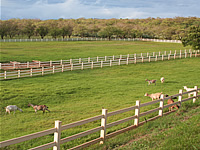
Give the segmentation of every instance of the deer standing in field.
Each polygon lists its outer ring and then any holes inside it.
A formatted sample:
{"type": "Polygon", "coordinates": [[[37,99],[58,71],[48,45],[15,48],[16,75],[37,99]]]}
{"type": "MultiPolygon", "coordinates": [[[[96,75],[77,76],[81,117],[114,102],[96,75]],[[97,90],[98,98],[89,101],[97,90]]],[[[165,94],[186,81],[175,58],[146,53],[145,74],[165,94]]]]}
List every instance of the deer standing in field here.
{"type": "Polygon", "coordinates": [[[6,111],[6,113],[9,113],[9,115],[11,111],[14,111],[14,115],[16,110],[22,111],[20,112],[23,112],[22,109],[19,108],[15,105],[7,105],[9,106],[5,107],[6,111]]]}
{"type": "Polygon", "coordinates": [[[38,110],[44,111],[42,112],[45,113],[45,109],[46,110],[50,112],[51,111],[47,109],[49,108],[45,105],[34,105],[29,103],[28,105],[29,107],[32,106],[35,111],[36,114],[38,110]]]}

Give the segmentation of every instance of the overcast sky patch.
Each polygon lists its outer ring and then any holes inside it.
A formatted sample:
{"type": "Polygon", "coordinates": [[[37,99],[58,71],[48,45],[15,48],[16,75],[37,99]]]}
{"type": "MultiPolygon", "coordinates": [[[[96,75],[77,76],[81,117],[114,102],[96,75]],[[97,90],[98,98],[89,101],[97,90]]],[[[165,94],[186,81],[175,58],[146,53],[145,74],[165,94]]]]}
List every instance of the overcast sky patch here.
{"type": "Polygon", "coordinates": [[[200,1],[193,0],[187,1],[189,0],[144,0],[142,1],[136,0],[79,0],[1,0],[1,19],[4,20],[15,18],[24,19],[39,19],[43,20],[52,19],[57,19],[61,18],[68,19],[73,18],[75,19],[83,17],[86,18],[97,18],[101,19],[118,18],[116,19],[123,18],[127,18],[131,19],[138,18],[146,18],[151,17],[158,18],[156,17],[165,18],[171,18],[179,16],[182,17],[200,17],[199,9],[200,1]]]}

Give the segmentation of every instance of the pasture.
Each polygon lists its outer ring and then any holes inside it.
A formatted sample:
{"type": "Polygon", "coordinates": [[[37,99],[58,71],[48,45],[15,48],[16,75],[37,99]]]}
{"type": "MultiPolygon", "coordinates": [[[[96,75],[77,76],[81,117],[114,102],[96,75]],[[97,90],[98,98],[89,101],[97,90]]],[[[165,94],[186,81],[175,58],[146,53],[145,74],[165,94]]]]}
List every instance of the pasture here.
{"type": "MultiPolygon", "coordinates": [[[[101,69],[99,68],[91,70],[78,70],[70,72],[58,73],[41,77],[24,78],[20,79],[1,81],[1,130],[0,141],[5,140],[40,131],[54,127],[54,120],[61,120],[63,125],[101,114],[102,106],[110,111],[108,112],[135,105],[135,100],[141,100],[141,104],[152,100],[148,97],[144,97],[145,92],[151,93],[162,92],[169,95],[177,94],[179,89],[183,89],[184,85],[191,87],[196,86],[200,87],[200,81],[199,76],[200,72],[199,68],[200,64],[199,57],[193,58],[180,59],[147,63],[108,67],[101,69]],[[46,104],[51,112],[43,114],[40,110],[36,115],[33,109],[28,107],[28,103],[41,105],[46,104]],[[20,107],[24,112],[22,113],[18,111],[15,115],[5,115],[4,107],[11,104],[20,107]],[[152,85],[148,86],[144,79],[158,79],[157,86],[152,85]],[[163,75],[167,81],[162,85],[159,80],[163,75]]],[[[90,57],[112,55],[127,54],[175,50],[184,49],[181,44],[148,42],[134,42],[114,41],[90,42],[55,42],[33,43],[29,42],[21,43],[2,43],[1,62],[18,61],[23,62],[37,60],[41,61],[66,59],[84,57],[90,57]]],[[[8,147],[8,149],[27,149],[53,140],[53,135],[49,135],[44,137],[25,142],[8,147]]],[[[101,123],[95,122],[90,124],[68,130],[61,135],[64,137],[92,128],[101,123]]],[[[68,148],[79,144],[95,137],[99,133],[62,145],[62,148],[68,148]]],[[[124,115],[114,117],[109,121],[117,120],[124,115]]],[[[107,131],[110,132],[123,126],[118,126],[107,131]]]]}

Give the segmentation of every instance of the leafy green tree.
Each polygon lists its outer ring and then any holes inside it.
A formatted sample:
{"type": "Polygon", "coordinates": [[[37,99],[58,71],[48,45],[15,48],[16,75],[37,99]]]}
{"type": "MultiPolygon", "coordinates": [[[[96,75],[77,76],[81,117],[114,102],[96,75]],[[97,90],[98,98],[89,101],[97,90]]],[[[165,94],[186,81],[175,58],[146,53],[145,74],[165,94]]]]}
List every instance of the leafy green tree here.
{"type": "Polygon", "coordinates": [[[117,28],[113,26],[108,26],[99,31],[98,35],[101,37],[105,37],[109,39],[110,41],[111,39],[111,37],[117,33],[117,28]]]}
{"type": "Polygon", "coordinates": [[[183,46],[187,46],[188,45],[192,46],[193,49],[200,49],[200,26],[199,25],[195,26],[190,27],[190,28],[189,30],[182,39],[181,41],[182,41],[183,46]]]}
{"type": "Polygon", "coordinates": [[[52,30],[51,28],[51,33],[50,33],[52,37],[56,39],[57,37],[61,35],[61,29],[57,28],[53,28],[52,30]]]}
{"type": "Polygon", "coordinates": [[[69,36],[69,39],[72,34],[73,30],[73,26],[69,25],[68,23],[67,25],[61,28],[61,34],[63,38],[63,40],[65,36],[69,36]]]}
{"type": "Polygon", "coordinates": [[[32,35],[33,37],[36,26],[31,22],[28,22],[26,26],[25,25],[23,32],[28,36],[29,40],[31,37],[32,35]]]}
{"type": "Polygon", "coordinates": [[[7,22],[5,21],[1,21],[0,24],[0,31],[1,39],[5,38],[3,37],[6,36],[7,36],[8,30],[7,22]]]}
{"type": "Polygon", "coordinates": [[[42,39],[48,34],[49,30],[47,26],[44,26],[43,25],[39,26],[36,30],[38,32],[42,39]]]}
{"type": "Polygon", "coordinates": [[[7,23],[8,28],[7,33],[8,34],[10,38],[12,38],[16,35],[18,30],[18,26],[15,22],[14,20],[8,20],[7,23]]]}

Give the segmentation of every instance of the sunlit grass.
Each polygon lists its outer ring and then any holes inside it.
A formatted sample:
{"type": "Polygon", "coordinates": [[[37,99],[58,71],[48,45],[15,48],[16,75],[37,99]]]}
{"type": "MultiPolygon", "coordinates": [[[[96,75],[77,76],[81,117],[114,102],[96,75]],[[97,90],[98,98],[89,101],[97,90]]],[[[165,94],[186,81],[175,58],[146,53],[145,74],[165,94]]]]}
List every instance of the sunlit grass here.
{"type": "MultiPolygon", "coordinates": [[[[70,71],[62,73],[57,73],[53,75],[47,75],[43,77],[39,76],[38,77],[15,79],[13,80],[1,81],[1,133],[0,138],[1,141],[48,129],[53,128],[55,120],[61,120],[63,125],[98,115],[100,115],[102,107],[106,108],[110,112],[135,105],[135,100],[141,100],[141,104],[152,100],[148,97],[144,97],[144,93],[148,92],[149,93],[162,92],[170,95],[177,94],[179,89],[183,89],[184,84],[189,87],[200,86],[199,76],[200,72],[199,68],[200,64],[199,58],[189,58],[185,59],[179,59],[167,61],[162,61],[140,64],[134,64],[93,69],[70,71]],[[40,104],[46,104],[52,112],[43,114],[39,112],[35,115],[33,108],[28,108],[27,103],[40,104]],[[23,109],[23,113],[17,111],[15,115],[5,115],[4,107],[11,104],[16,105],[23,109]],[[157,86],[151,85],[149,87],[145,81],[146,78],[151,79],[157,79],[158,81],[157,86]],[[162,85],[159,80],[163,75],[167,81],[162,85]]],[[[44,138],[36,139],[13,146],[9,147],[9,149],[26,149],[53,141],[53,135],[49,135],[44,138]]],[[[62,133],[62,138],[89,129],[96,127],[100,125],[100,121],[96,121],[93,123],[87,124],[83,126],[67,130],[62,133]]],[[[75,141],[67,143],[67,145],[62,145],[62,147],[68,148],[84,142],[95,137],[99,137],[99,132],[86,138],[82,138],[75,141]]],[[[134,114],[134,112],[130,112],[121,115],[110,117],[108,123],[134,114]]],[[[107,50],[95,50],[95,54],[91,53],[94,57],[98,54],[102,56],[115,51],[104,52],[107,50]]],[[[113,131],[132,123],[131,122],[108,129],[108,132],[113,131]]],[[[39,60],[44,60],[53,56],[48,53],[46,58],[42,53],[38,53],[39,60]]],[[[34,53],[33,51],[31,55],[27,55],[22,49],[22,52],[29,61],[34,53]]],[[[80,54],[85,52],[83,49],[81,53],[74,53],[73,57],[82,55],[80,54]]],[[[152,108],[155,106],[148,106],[150,107],[141,109],[141,112],[152,108]]],[[[141,49],[144,49],[143,52],[149,50],[140,45],[141,49]]],[[[161,50],[163,43],[160,44],[156,44],[161,50]]],[[[82,43],[76,43],[74,46],[81,44],[85,45],[86,41],[82,43]]],[[[8,60],[10,58],[9,51],[8,52],[6,56],[8,60]]],[[[39,44],[35,43],[36,45],[30,45],[30,47],[35,46],[36,48],[39,44]]],[[[144,42],[150,45],[155,46],[152,43],[144,42]]],[[[113,54],[120,54],[120,50],[113,54]]],[[[57,55],[51,58],[53,59],[57,59],[57,55]]],[[[83,56],[89,56],[89,52],[83,56]]],[[[14,45],[19,43],[9,43],[14,45]]],[[[127,54],[127,51],[121,51],[127,54]]],[[[24,59],[21,56],[19,60],[24,59]]],[[[132,49],[136,49],[134,45],[132,49]]],[[[68,43],[73,45],[75,43],[68,43]]],[[[52,43],[46,43],[52,45],[52,43]]],[[[63,50],[64,52],[68,50],[63,50]]],[[[138,51],[133,51],[134,53],[138,51]]]]}

